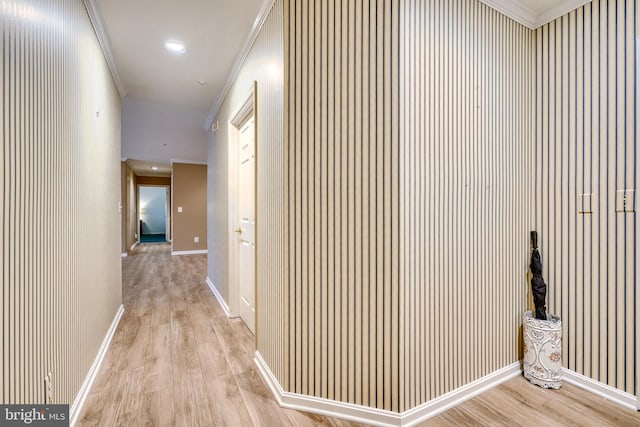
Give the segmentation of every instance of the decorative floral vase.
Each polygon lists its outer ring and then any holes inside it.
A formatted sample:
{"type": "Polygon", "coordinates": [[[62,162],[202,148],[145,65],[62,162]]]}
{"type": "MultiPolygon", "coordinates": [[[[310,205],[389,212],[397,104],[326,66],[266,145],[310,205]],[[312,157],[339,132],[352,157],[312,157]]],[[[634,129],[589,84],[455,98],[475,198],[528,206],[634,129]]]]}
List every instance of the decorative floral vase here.
{"type": "Polygon", "coordinates": [[[534,318],[531,311],[526,311],[523,316],[524,332],[524,357],[523,361],[524,375],[530,382],[544,388],[557,389],[561,387],[562,373],[562,324],[560,319],[547,313],[547,320],[541,320],[534,318]]]}

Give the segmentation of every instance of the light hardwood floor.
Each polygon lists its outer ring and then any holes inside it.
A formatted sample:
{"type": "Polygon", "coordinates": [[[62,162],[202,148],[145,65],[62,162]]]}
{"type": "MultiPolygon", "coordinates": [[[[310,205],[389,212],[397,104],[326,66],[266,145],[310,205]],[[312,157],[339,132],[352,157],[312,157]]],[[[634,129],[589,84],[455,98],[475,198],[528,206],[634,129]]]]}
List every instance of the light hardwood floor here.
{"type": "MultiPolygon", "coordinates": [[[[171,256],[169,244],[145,244],[137,247],[129,257],[123,259],[123,300],[126,310],[76,426],[357,426],[355,423],[280,408],[263,382],[253,363],[253,337],[240,319],[228,319],[204,282],[207,266],[205,255],[171,256]]],[[[421,424],[425,426],[481,425],[485,426],[624,425],[640,425],[640,414],[620,407],[594,395],[567,384],[557,391],[543,390],[530,384],[521,377],[510,381],[421,424]]]]}

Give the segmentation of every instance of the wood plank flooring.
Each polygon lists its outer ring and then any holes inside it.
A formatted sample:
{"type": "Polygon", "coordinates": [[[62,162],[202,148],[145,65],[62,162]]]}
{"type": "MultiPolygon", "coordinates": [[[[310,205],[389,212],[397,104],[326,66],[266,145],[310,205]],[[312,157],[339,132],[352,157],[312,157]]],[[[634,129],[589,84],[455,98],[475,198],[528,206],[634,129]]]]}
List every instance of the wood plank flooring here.
{"type": "MultiPolygon", "coordinates": [[[[206,255],[170,256],[170,244],[144,244],[137,247],[123,262],[123,300],[125,312],[76,426],[360,426],[351,422],[280,408],[264,383],[253,363],[254,345],[253,337],[240,319],[228,319],[204,282],[207,267],[206,255]]],[[[640,425],[640,414],[620,407],[565,383],[560,391],[541,390],[519,377],[489,391],[421,424],[425,426],[480,425],[485,426],[640,425]]]]}

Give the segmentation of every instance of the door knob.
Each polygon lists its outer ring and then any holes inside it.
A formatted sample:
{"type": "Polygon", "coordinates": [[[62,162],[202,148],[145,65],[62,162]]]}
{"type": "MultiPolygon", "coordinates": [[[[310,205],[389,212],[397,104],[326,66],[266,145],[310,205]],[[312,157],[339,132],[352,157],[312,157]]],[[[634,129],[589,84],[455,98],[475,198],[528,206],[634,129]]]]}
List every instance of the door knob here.
{"type": "Polygon", "coordinates": [[[239,234],[242,234],[242,228],[238,227],[240,228],[238,228],[235,230],[234,231],[239,234]]]}

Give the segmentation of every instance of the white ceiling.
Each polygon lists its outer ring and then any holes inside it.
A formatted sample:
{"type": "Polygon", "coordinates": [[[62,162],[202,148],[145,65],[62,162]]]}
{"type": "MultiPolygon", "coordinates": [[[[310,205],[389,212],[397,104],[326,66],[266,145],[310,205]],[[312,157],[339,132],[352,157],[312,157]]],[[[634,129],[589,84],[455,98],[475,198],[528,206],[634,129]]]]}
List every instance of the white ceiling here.
{"type": "Polygon", "coordinates": [[[193,108],[197,108],[204,121],[215,99],[221,92],[231,71],[235,60],[242,49],[260,9],[263,0],[92,0],[102,21],[120,77],[124,85],[127,97],[152,101],[193,108]],[[178,39],[186,45],[186,52],[182,55],[171,54],[163,47],[167,39],[178,39]],[[201,86],[198,81],[206,81],[206,86],[201,86]]]}
{"type": "MultiPolygon", "coordinates": [[[[231,79],[237,70],[273,0],[84,0],[120,92],[123,97],[123,157],[169,164],[173,160],[206,161],[206,124],[222,101],[231,79]],[[186,53],[182,55],[171,54],[163,47],[167,39],[178,39],[186,44],[186,53]],[[207,82],[203,87],[198,81],[207,82]]],[[[591,0],[479,0],[530,28],[535,28],[560,16],[591,0]]]]}

